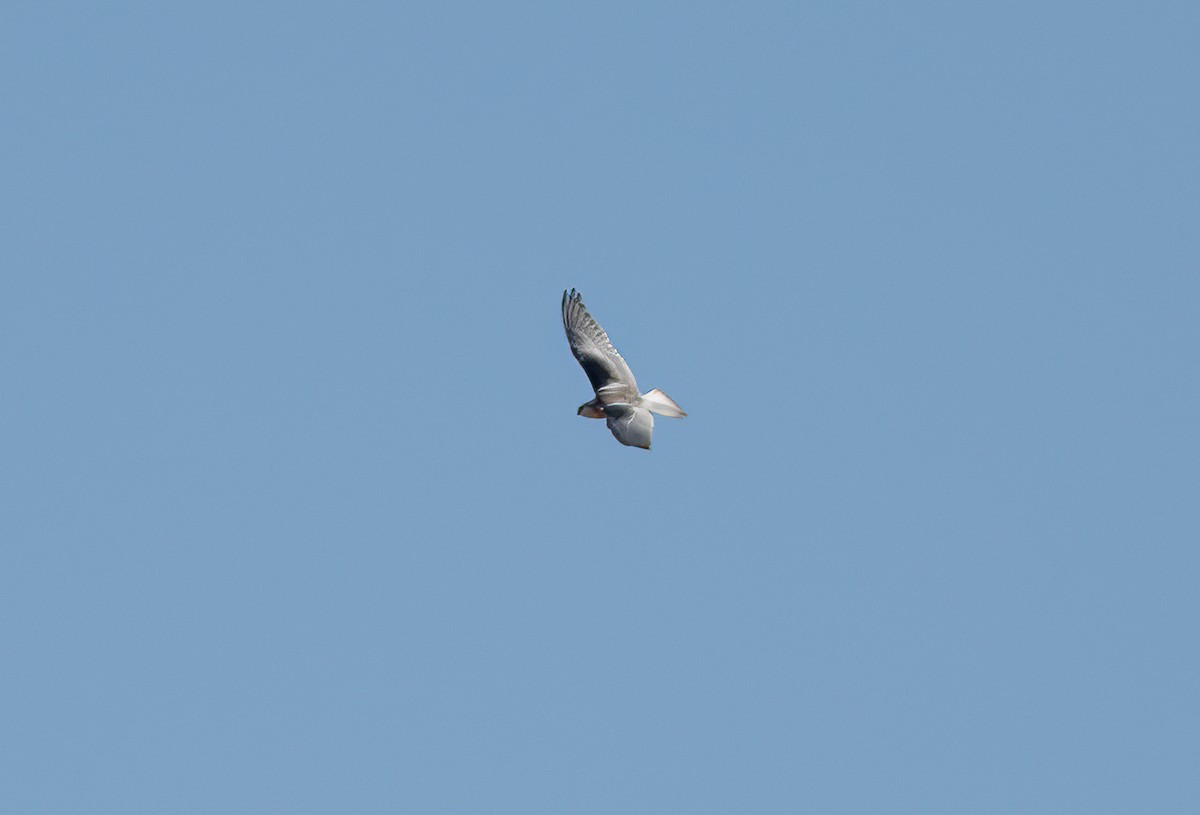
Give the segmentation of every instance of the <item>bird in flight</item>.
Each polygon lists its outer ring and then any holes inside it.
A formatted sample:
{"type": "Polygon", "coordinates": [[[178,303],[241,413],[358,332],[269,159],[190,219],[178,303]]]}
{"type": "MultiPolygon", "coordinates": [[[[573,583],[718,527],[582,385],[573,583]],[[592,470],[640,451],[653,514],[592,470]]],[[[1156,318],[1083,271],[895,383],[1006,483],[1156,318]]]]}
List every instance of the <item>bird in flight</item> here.
{"type": "Polygon", "coordinates": [[[562,302],[563,323],[571,350],[586,374],[595,392],[595,398],[579,407],[577,414],[586,418],[605,419],[609,429],[621,444],[649,450],[653,428],[653,413],[674,418],[687,415],[667,394],[656,388],[641,394],[630,368],[611,343],[606,333],[587,311],[579,294],[572,288],[569,293],[564,291],[562,302]]]}

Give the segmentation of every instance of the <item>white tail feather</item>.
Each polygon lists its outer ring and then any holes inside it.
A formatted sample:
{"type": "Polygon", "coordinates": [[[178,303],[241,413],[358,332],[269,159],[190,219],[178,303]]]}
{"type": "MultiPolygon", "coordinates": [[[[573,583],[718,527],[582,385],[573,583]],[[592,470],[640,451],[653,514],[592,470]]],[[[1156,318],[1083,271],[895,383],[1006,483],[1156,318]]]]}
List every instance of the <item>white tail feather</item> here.
{"type": "Polygon", "coordinates": [[[659,389],[655,388],[641,395],[641,405],[648,410],[663,416],[674,418],[683,417],[687,415],[670,397],[659,389]]]}

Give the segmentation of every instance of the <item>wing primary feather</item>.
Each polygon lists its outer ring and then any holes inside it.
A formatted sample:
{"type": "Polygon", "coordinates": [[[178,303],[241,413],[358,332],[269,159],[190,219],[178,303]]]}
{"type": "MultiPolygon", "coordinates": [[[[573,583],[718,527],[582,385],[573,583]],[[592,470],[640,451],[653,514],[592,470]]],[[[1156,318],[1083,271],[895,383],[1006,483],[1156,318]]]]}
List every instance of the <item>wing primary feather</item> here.
{"type": "Polygon", "coordinates": [[[637,394],[636,381],[628,365],[615,348],[604,330],[590,314],[582,301],[582,295],[573,288],[565,295],[563,317],[564,327],[572,353],[580,364],[597,394],[602,389],[618,383],[628,389],[627,399],[637,394]]]}

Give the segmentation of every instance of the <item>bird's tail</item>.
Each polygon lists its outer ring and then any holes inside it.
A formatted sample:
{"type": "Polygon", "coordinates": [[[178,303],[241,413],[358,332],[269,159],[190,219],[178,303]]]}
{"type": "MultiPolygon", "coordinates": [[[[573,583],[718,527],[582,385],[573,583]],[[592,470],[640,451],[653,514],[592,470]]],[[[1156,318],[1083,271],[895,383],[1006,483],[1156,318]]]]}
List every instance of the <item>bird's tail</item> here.
{"type": "Polygon", "coordinates": [[[640,395],[641,405],[649,411],[666,417],[677,418],[686,416],[686,414],[667,394],[656,388],[640,395]]]}

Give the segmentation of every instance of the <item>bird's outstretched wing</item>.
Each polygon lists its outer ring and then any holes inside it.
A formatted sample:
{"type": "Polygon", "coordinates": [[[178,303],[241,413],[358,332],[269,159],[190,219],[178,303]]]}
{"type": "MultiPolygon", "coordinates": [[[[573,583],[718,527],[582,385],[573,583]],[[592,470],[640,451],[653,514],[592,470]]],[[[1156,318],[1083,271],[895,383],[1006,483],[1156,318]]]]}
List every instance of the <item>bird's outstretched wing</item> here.
{"type": "Polygon", "coordinates": [[[653,430],[653,415],[646,409],[625,404],[612,404],[606,406],[606,423],[615,438],[624,445],[650,449],[651,438],[653,430]]]}
{"type": "Polygon", "coordinates": [[[594,390],[603,401],[628,401],[637,396],[637,384],[630,368],[611,343],[606,333],[587,311],[578,292],[571,288],[569,293],[564,291],[562,306],[563,323],[572,353],[583,368],[594,390]]]}

